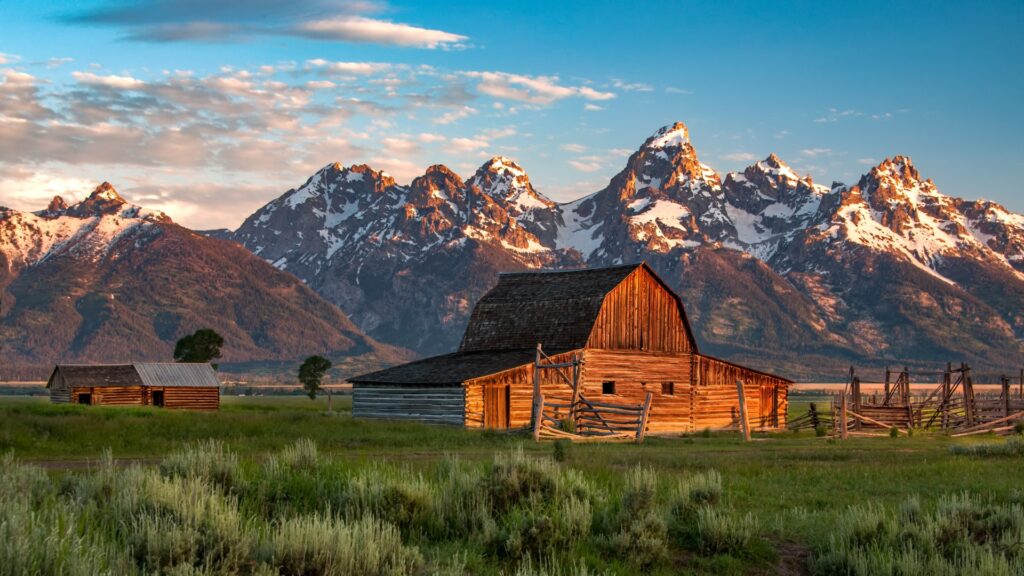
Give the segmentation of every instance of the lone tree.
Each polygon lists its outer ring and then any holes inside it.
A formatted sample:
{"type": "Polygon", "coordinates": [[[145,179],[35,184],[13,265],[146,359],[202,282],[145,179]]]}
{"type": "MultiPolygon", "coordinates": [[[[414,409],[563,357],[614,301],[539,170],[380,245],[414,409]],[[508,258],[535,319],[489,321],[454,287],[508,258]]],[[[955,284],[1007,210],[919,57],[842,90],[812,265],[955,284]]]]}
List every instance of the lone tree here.
{"type": "MultiPolygon", "coordinates": [[[[177,341],[174,352],[174,358],[176,362],[199,363],[208,363],[221,356],[220,350],[224,343],[224,338],[212,329],[200,329],[191,334],[183,337],[177,341]]],[[[215,369],[218,365],[212,364],[215,369]]]]}
{"type": "MultiPolygon", "coordinates": [[[[311,399],[315,399],[317,392],[321,390],[321,382],[326,372],[332,367],[332,363],[327,359],[318,355],[314,355],[305,359],[298,371],[298,378],[311,399]]],[[[331,398],[328,392],[328,402],[330,411],[331,398]]]]}

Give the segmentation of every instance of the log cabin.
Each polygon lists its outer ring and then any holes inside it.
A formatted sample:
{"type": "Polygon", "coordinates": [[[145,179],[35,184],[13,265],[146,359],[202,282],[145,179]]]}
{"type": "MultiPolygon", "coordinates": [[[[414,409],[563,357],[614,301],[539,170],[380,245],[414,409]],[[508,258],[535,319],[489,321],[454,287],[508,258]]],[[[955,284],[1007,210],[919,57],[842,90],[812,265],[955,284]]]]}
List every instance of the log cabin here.
{"type": "Polygon", "coordinates": [[[542,397],[568,400],[573,393],[563,373],[537,369],[538,345],[542,346],[547,364],[578,365],[578,385],[588,398],[612,403],[641,405],[652,394],[646,433],[673,433],[738,427],[739,421],[738,379],[742,384],[748,423],[755,429],[785,428],[788,390],[792,381],[700,353],[680,298],[644,263],[609,268],[500,274],[498,283],[475,305],[458,351],[348,379],[353,385],[353,416],[367,418],[407,419],[480,428],[510,429],[530,426],[533,412],[535,377],[542,397]]]}
{"type": "Polygon", "coordinates": [[[47,384],[52,403],[70,403],[90,405],[146,405],[174,409],[219,410],[219,398],[220,382],[210,364],[196,363],[135,363],[115,365],[57,365],[51,374],[47,384]]]}

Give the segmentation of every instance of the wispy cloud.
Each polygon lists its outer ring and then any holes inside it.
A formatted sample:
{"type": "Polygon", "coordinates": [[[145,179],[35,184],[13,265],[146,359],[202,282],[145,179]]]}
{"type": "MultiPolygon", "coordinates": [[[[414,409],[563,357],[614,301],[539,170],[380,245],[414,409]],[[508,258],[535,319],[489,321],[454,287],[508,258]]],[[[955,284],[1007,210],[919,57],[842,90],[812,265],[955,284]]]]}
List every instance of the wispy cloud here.
{"type": "Polygon", "coordinates": [[[833,150],[830,148],[807,148],[801,150],[801,154],[804,156],[813,158],[823,156],[829,156],[833,154],[833,150]]]}
{"type": "Polygon", "coordinates": [[[468,37],[457,33],[372,17],[367,14],[381,11],[384,7],[374,3],[331,0],[293,0],[286,2],[267,0],[219,0],[215,2],[195,0],[141,0],[133,3],[124,3],[87,9],[67,16],[64,20],[74,24],[108,26],[122,30],[124,39],[146,42],[226,42],[242,40],[255,36],[294,36],[320,40],[351,43],[367,43],[427,49],[465,47],[468,37]]]}
{"type": "Polygon", "coordinates": [[[560,146],[561,150],[573,153],[581,153],[587,149],[584,145],[572,143],[568,143],[560,146]]]}
{"type": "Polygon", "coordinates": [[[568,86],[561,84],[558,76],[533,76],[490,71],[486,72],[464,72],[465,76],[478,80],[477,90],[492,97],[540,105],[547,105],[559,100],[576,97],[596,101],[608,100],[615,97],[615,93],[598,91],[588,86],[568,86]]]}
{"type": "Polygon", "coordinates": [[[613,79],[612,86],[623,91],[632,92],[650,92],[654,90],[654,87],[649,84],[643,83],[628,83],[619,79],[613,79]]]}
{"type": "Polygon", "coordinates": [[[755,154],[748,152],[736,152],[728,154],[722,156],[723,159],[736,162],[748,162],[756,160],[758,158],[755,154]]]}

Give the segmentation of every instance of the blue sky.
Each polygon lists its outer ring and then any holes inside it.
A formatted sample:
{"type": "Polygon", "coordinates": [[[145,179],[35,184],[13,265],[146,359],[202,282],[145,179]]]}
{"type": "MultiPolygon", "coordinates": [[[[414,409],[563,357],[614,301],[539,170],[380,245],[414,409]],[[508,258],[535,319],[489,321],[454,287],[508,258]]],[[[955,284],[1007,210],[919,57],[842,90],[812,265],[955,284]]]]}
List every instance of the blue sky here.
{"type": "Polygon", "coordinates": [[[686,122],[701,160],[722,173],[739,169],[773,152],[820,183],[852,182],[884,157],[904,153],[948,195],[998,200],[1017,212],[1024,211],[1021,186],[1024,79],[1024,3],[864,2],[506,2],[241,1],[147,0],[136,2],[0,2],[0,204],[34,210],[54,192],[78,199],[99,181],[110,180],[132,201],[164,210],[181,223],[197,227],[234,227],[249,213],[330,162],[369,163],[406,183],[432,163],[445,163],[467,178],[488,157],[499,153],[520,161],[540,191],[563,202],[600,189],[646,136],[676,119],[686,122]]]}

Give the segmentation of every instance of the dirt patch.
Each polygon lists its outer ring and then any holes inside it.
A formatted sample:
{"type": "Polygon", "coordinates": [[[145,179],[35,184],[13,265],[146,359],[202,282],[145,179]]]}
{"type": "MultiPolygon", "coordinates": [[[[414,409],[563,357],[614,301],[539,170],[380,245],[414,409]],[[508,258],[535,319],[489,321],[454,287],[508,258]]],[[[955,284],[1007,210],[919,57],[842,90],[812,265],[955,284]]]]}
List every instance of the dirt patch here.
{"type": "Polygon", "coordinates": [[[776,573],[782,576],[807,576],[811,574],[808,565],[808,561],[810,554],[810,550],[805,546],[796,542],[790,541],[779,541],[774,543],[775,549],[778,556],[777,571],[776,573]]]}

